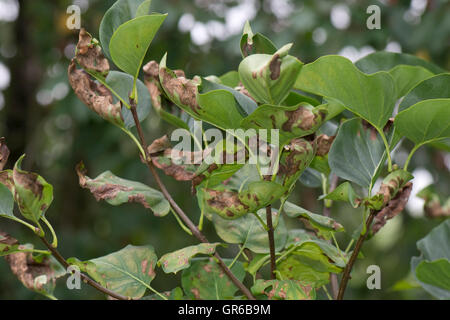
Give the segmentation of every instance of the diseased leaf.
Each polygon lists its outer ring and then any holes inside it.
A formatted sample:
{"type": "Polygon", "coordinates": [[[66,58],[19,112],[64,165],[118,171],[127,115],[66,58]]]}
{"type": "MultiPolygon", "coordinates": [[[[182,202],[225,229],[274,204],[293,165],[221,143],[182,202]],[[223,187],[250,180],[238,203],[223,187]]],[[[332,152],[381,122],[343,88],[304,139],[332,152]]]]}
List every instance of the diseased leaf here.
{"type": "Polygon", "coordinates": [[[423,100],[443,98],[450,98],[450,86],[447,84],[450,83],[450,76],[449,72],[444,74],[440,74],[427,79],[417,84],[404,98],[400,104],[399,108],[399,112],[404,110],[417,103],[423,100]]]}
{"type": "Polygon", "coordinates": [[[424,210],[427,217],[432,218],[439,218],[450,217],[450,196],[442,205],[440,197],[434,190],[433,186],[431,185],[421,190],[416,196],[425,200],[424,206],[424,210]]]}
{"type": "Polygon", "coordinates": [[[104,200],[110,204],[116,206],[125,203],[135,202],[139,203],[148,209],[151,209],[156,216],[163,216],[167,215],[170,209],[170,205],[161,192],[153,189],[141,183],[120,178],[109,171],[103,173],[94,179],[89,178],[86,174],[87,172],[82,162],[77,165],[76,171],[79,177],[80,186],[89,190],[93,194],[97,201],[104,200]]]}
{"type": "Polygon", "coordinates": [[[109,58],[111,58],[109,51],[109,46],[111,38],[119,26],[128,21],[138,16],[149,14],[149,12],[151,1],[149,0],[118,0],[107,10],[101,22],[99,31],[99,35],[100,39],[105,55],[109,58]]]}
{"type": "Polygon", "coordinates": [[[309,64],[305,65],[299,75],[295,84],[295,88],[308,92],[323,96],[329,101],[336,102],[352,112],[366,120],[379,130],[382,130],[392,115],[396,100],[395,84],[392,76],[388,73],[383,71],[368,75],[364,74],[355,67],[350,60],[340,56],[324,56],[309,64]]]}
{"type": "Polygon", "coordinates": [[[253,97],[259,102],[274,105],[280,104],[288,95],[294,84],[303,64],[295,57],[288,55],[288,51],[293,45],[288,43],[272,55],[266,54],[254,54],[247,57],[239,64],[239,73],[241,81],[252,97],[253,97]]]}
{"type": "Polygon", "coordinates": [[[318,235],[330,240],[332,232],[344,232],[344,227],[333,219],[322,215],[315,214],[292,203],[287,201],[283,207],[284,211],[289,217],[294,218],[300,217],[304,219],[308,226],[312,227],[317,233],[318,235]]]}
{"type": "Polygon", "coordinates": [[[198,165],[193,164],[196,156],[194,152],[185,152],[179,151],[177,152],[171,148],[163,150],[165,151],[161,154],[152,156],[152,161],[155,166],[164,171],[165,174],[170,176],[179,181],[191,181],[196,175],[198,165]]]}
{"type": "Polygon", "coordinates": [[[35,173],[25,171],[21,169],[21,164],[25,155],[22,155],[17,161],[13,170],[12,175],[14,182],[14,198],[17,203],[21,213],[25,218],[36,223],[37,223],[45,213],[53,200],[53,187],[48,183],[42,177],[35,173]]]}
{"type": "MultiPolygon", "coordinates": [[[[223,271],[213,259],[192,259],[192,266],[188,269],[183,270],[182,277],[182,286],[187,297],[194,300],[217,300],[232,299],[238,289],[224,273],[223,271]]],[[[245,271],[241,262],[236,261],[231,270],[238,280],[241,281],[245,278],[245,271]]],[[[223,260],[227,264],[232,263],[228,258],[223,260]]]]}
{"type": "Polygon", "coordinates": [[[18,241],[18,240],[14,238],[5,232],[1,231],[0,232],[0,256],[3,256],[11,254],[16,252],[20,252],[20,248],[21,246],[18,241]]]}
{"type": "Polygon", "coordinates": [[[144,59],[150,44],[167,15],[165,14],[151,14],[137,17],[122,24],[116,29],[110,40],[109,49],[111,57],[115,64],[122,70],[137,79],[144,59]]]}
{"type": "Polygon", "coordinates": [[[387,176],[383,180],[377,193],[372,199],[374,201],[369,201],[369,205],[375,209],[378,210],[387,205],[390,200],[394,198],[401,189],[405,186],[407,182],[413,179],[413,176],[409,172],[399,169],[392,172],[387,176]],[[382,201],[378,201],[379,198],[382,201]]]}
{"type": "MultiPolygon", "coordinates": [[[[30,252],[18,252],[6,256],[5,258],[10,267],[12,272],[24,286],[30,290],[34,291],[48,297],[53,297],[53,291],[56,284],[56,280],[66,274],[66,270],[51,256],[44,256],[42,261],[37,261],[30,252]]],[[[33,245],[27,245],[27,248],[31,250],[33,245]]]]}
{"type": "Polygon", "coordinates": [[[450,137],[450,122],[447,120],[450,119],[450,98],[446,99],[435,99],[425,100],[417,103],[396,115],[394,123],[398,133],[405,136],[409,139],[413,141],[416,145],[420,145],[450,137]]]}
{"type": "Polygon", "coordinates": [[[251,290],[254,295],[266,295],[268,300],[315,300],[316,296],[315,290],[309,286],[303,285],[301,281],[289,280],[266,280],[258,279],[252,287],[251,290]]]}
{"type": "MultiPolygon", "coordinates": [[[[256,253],[269,253],[268,238],[268,234],[256,217],[252,214],[249,214],[233,220],[225,219],[217,215],[213,215],[212,220],[218,236],[227,243],[240,244],[244,247],[256,253]]],[[[272,209],[272,217],[274,228],[274,235],[275,251],[278,252],[282,250],[286,242],[287,234],[287,230],[283,218],[276,210],[272,209]]],[[[266,220],[266,209],[260,209],[257,213],[260,218],[264,221],[266,220]]]]}
{"type": "MultiPolygon", "coordinates": [[[[450,219],[447,219],[436,227],[425,237],[417,242],[417,247],[421,254],[419,257],[412,257],[411,262],[411,270],[416,278],[423,277],[427,280],[432,280],[422,272],[430,270],[417,269],[420,263],[424,261],[430,262],[432,263],[441,259],[450,260],[450,219]],[[417,274],[418,270],[421,275],[417,274]]],[[[450,299],[450,290],[438,286],[432,285],[435,283],[426,283],[419,280],[420,285],[429,293],[439,299],[446,300],[450,299]]],[[[436,262],[431,268],[436,269],[436,262]]],[[[440,281],[446,281],[441,277],[439,277],[440,281]]],[[[421,268],[425,268],[423,264],[421,268]]],[[[441,262],[437,263],[441,265],[441,262]]]]}
{"type": "MultiPolygon", "coordinates": [[[[183,291],[180,287],[177,287],[173,289],[173,290],[165,292],[162,292],[163,295],[167,297],[168,300],[183,300],[185,299],[183,291]]],[[[156,294],[151,294],[153,295],[146,296],[141,298],[140,300],[163,300],[160,296],[156,294]]]]}
{"type": "Polygon", "coordinates": [[[1,137],[0,140],[0,171],[3,170],[3,169],[7,162],[10,152],[6,144],[6,139],[3,137],[1,137]]]}
{"type": "Polygon", "coordinates": [[[165,273],[172,273],[172,271],[175,275],[178,271],[189,268],[191,265],[191,259],[199,254],[213,255],[217,247],[221,243],[200,243],[202,244],[187,247],[167,254],[163,255],[158,262],[158,266],[162,266],[165,273]]]}
{"type": "Polygon", "coordinates": [[[90,261],[82,262],[75,258],[68,259],[68,263],[78,265],[82,271],[86,272],[96,281],[106,288],[115,292],[131,298],[138,299],[144,295],[146,290],[155,276],[155,269],[157,261],[156,255],[152,246],[135,246],[129,245],[118,251],[105,256],[89,260],[90,261]]]}
{"type": "Polygon", "coordinates": [[[289,142],[292,138],[297,138],[309,135],[313,133],[321,126],[327,115],[327,110],[323,107],[319,107],[315,108],[305,102],[298,105],[289,107],[272,105],[266,104],[258,107],[252,114],[242,120],[241,126],[246,129],[254,128],[255,129],[275,129],[280,130],[280,145],[282,146],[289,142]]]}
{"type": "Polygon", "coordinates": [[[273,42],[263,35],[259,33],[253,34],[252,30],[248,21],[247,21],[244,27],[243,34],[240,41],[240,47],[243,59],[244,58],[252,54],[274,54],[277,50],[273,42]]]}

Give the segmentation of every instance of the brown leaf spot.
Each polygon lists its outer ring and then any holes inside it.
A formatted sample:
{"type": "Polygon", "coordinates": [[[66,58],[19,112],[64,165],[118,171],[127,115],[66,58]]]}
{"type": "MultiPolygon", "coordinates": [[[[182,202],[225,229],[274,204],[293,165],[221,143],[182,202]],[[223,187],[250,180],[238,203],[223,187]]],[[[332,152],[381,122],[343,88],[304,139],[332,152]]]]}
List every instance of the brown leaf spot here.
{"type": "Polygon", "coordinates": [[[177,97],[182,105],[189,107],[193,112],[198,113],[199,106],[197,102],[197,90],[198,92],[197,84],[195,81],[187,79],[182,76],[175,77],[172,73],[168,72],[166,68],[160,68],[160,75],[161,83],[164,88],[171,97],[177,97]]]}
{"type": "Polygon", "coordinates": [[[160,138],[153,141],[149,147],[148,145],[148,149],[147,149],[150,155],[155,153],[163,151],[171,147],[171,144],[169,139],[167,135],[164,135],[164,136],[160,138]]]}
{"type": "Polygon", "coordinates": [[[316,139],[317,148],[316,155],[320,156],[324,156],[327,155],[335,138],[335,136],[329,136],[324,134],[320,134],[316,139]]]}
{"type": "Polygon", "coordinates": [[[147,260],[143,260],[141,263],[141,273],[145,274],[147,269],[148,260],[146,259],[147,260]]]}
{"type": "Polygon", "coordinates": [[[195,298],[195,299],[199,300],[200,298],[200,293],[198,289],[197,288],[193,288],[189,291],[191,291],[192,294],[193,292],[193,294],[195,298]]]}
{"type": "Polygon", "coordinates": [[[270,78],[271,80],[275,80],[279,78],[280,75],[281,61],[279,54],[275,54],[272,58],[269,64],[270,74],[270,78]]]}
{"type": "Polygon", "coordinates": [[[243,207],[245,211],[248,207],[240,201],[238,193],[233,191],[221,191],[208,189],[206,190],[210,197],[207,201],[208,205],[222,212],[226,212],[227,215],[231,217],[235,215],[229,208],[243,207]]]}
{"type": "Polygon", "coordinates": [[[14,167],[13,174],[15,184],[19,184],[24,188],[30,190],[38,199],[42,199],[43,186],[38,180],[39,176],[38,174],[30,172],[24,172],[20,171],[15,168],[14,167]]]}
{"type": "Polygon", "coordinates": [[[107,74],[110,68],[108,60],[104,56],[101,50],[100,46],[92,42],[92,37],[83,27],[79,34],[79,39],[76,50],[76,59],[81,66],[85,69],[96,72],[102,74],[107,74]]]}
{"type": "Polygon", "coordinates": [[[286,111],[285,113],[288,120],[283,124],[282,128],[284,131],[291,132],[294,126],[299,128],[305,131],[311,130],[316,124],[316,115],[312,111],[307,108],[303,106],[299,106],[296,110],[290,111],[286,111]]]}
{"type": "Polygon", "coordinates": [[[0,140],[0,170],[4,170],[3,169],[7,162],[10,152],[7,146],[5,141],[6,141],[4,137],[1,137],[0,140]]]}

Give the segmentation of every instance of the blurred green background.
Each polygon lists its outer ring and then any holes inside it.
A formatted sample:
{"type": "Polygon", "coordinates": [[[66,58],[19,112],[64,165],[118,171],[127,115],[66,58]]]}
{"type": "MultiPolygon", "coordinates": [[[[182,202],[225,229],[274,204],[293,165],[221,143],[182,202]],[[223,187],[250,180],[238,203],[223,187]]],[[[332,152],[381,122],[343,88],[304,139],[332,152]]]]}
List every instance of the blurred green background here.
{"type": "MultiPolygon", "coordinates": [[[[197,242],[181,231],[173,217],[157,218],[141,206],[132,204],[116,207],[95,200],[87,190],[80,189],[74,167],[80,160],[84,161],[92,178],[108,169],[121,177],[138,180],[156,187],[146,169],[139,160],[136,148],[123,133],[94,114],[77,99],[68,84],[66,71],[77,41],[77,32],[66,28],[67,6],[77,4],[82,10],[82,26],[96,37],[102,16],[114,0],[51,0],[0,0],[0,136],[5,136],[11,152],[9,167],[23,153],[28,154],[22,167],[38,172],[54,186],[54,201],[47,213],[59,236],[61,253],[66,257],[74,256],[85,260],[116,251],[128,244],[152,244],[159,256],[197,242]]],[[[152,44],[147,58],[159,61],[165,52],[169,53],[169,67],[185,69],[187,76],[220,74],[236,69],[240,61],[239,41],[244,21],[251,20],[253,30],[265,34],[279,46],[294,41],[293,53],[306,63],[326,54],[340,54],[355,60],[375,50],[384,50],[414,54],[450,69],[450,2],[442,0],[394,0],[374,1],[356,0],[338,1],[316,0],[305,1],[295,0],[153,0],[153,11],[170,14],[152,44]],[[375,3],[381,7],[381,30],[366,29],[367,7],[375,3]]],[[[418,253],[414,244],[440,222],[424,218],[421,200],[413,195],[407,211],[393,220],[362,248],[366,259],[357,261],[346,299],[432,299],[423,289],[393,290],[395,284],[409,275],[409,259],[418,253]],[[366,286],[366,267],[372,264],[380,265],[382,273],[382,290],[368,290],[366,286]]],[[[422,147],[413,160],[415,191],[432,183],[444,196],[450,194],[450,154],[422,147]]],[[[25,289],[12,274],[4,259],[0,257],[0,299],[43,299],[39,295],[25,289]]],[[[178,182],[169,177],[163,179],[180,205],[197,222],[199,211],[195,199],[190,193],[190,184],[178,182]]],[[[314,212],[320,212],[322,204],[316,200],[322,190],[308,188],[298,183],[293,197],[298,204],[314,212]]],[[[353,230],[361,221],[361,212],[336,203],[331,214],[349,230],[353,230]]],[[[169,132],[174,128],[162,122],[153,111],[143,124],[149,141],[169,132]]],[[[69,299],[102,298],[100,294],[86,285],[80,290],[67,290],[62,280],[55,293],[56,297],[69,299]]],[[[31,233],[20,226],[5,220],[0,220],[0,229],[6,231],[22,242],[32,242],[41,247],[31,233]]],[[[152,286],[161,291],[171,289],[179,283],[179,276],[167,276],[159,269],[152,286]]],[[[404,143],[396,152],[395,159],[402,163],[410,146],[404,143]]],[[[205,232],[212,242],[218,239],[210,223],[206,223],[205,232]]],[[[235,247],[219,250],[224,257],[236,254],[235,247]]],[[[351,233],[337,238],[343,247],[347,246],[351,233]]]]}

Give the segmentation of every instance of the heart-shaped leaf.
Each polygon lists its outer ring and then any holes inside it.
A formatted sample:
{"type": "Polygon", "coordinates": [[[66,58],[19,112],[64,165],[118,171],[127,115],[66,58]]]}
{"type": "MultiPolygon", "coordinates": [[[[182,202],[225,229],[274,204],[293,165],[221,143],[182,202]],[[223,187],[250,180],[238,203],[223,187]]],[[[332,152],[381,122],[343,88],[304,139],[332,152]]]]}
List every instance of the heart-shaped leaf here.
{"type": "Polygon", "coordinates": [[[288,43],[272,55],[264,54],[254,54],[247,57],[239,64],[239,73],[241,81],[252,97],[253,97],[259,102],[273,105],[277,105],[286,98],[293,86],[303,64],[295,57],[288,55],[288,51],[293,45],[288,43]]]}
{"type": "Polygon", "coordinates": [[[396,99],[395,84],[392,76],[388,73],[383,71],[367,75],[357,69],[350,60],[340,56],[324,56],[311,63],[304,66],[295,84],[295,88],[308,92],[323,96],[328,100],[337,102],[346,108],[367,121],[380,131],[381,131],[391,116],[395,105],[396,99]]]}
{"type": "Polygon", "coordinates": [[[111,58],[109,50],[109,46],[111,38],[119,26],[132,19],[139,16],[149,14],[150,12],[150,8],[151,0],[118,0],[107,10],[101,22],[99,31],[99,35],[103,50],[105,54],[108,58],[111,58]]]}
{"type": "Polygon", "coordinates": [[[109,48],[111,57],[115,64],[122,70],[137,79],[144,59],[150,44],[167,15],[165,14],[152,14],[138,17],[128,21],[118,27],[111,38],[109,48]]]}
{"type": "Polygon", "coordinates": [[[110,204],[115,206],[127,203],[135,202],[139,203],[148,209],[151,209],[156,216],[163,216],[167,215],[170,209],[170,205],[161,192],[153,189],[139,182],[123,179],[115,175],[109,171],[104,172],[94,179],[89,178],[86,174],[87,172],[82,162],[77,165],[76,171],[79,177],[80,186],[89,190],[93,194],[97,201],[104,200],[110,204]]]}
{"type": "Polygon", "coordinates": [[[178,271],[189,268],[191,265],[191,259],[199,254],[211,255],[215,253],[216,247],[221,243],[200,243],[202,244],[187,247],[167,254],[163,255],[158,262],[158,266],[162,266],[165,273],[172,273],[172,271],[175,275],[178,271]]]}

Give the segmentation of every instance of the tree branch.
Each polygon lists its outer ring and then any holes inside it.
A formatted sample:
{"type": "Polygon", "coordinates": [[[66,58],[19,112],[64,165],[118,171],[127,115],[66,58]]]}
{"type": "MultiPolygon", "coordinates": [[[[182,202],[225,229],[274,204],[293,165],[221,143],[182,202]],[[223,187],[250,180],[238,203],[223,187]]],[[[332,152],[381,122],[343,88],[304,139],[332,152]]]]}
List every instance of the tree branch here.
{"type": "Polygon", "coordinates": [[[274,231],[272,219],[272,214],[271,205],[266,206],[266,216],[268,231],[267,229],[269,242],[271,269],[271,279],[276,279],[275,271],[276,269],[276,261],[275,250],[274,235],[274,231]]]}
{"type": "Polygon", "coordinates": [[[367,236],[370,231],[370,227],[373,221],[377,211],[371,210],[368,218],[366,222],[366,231],[362,234],[361,234],[356,243],[355,247],[349,260],[344,270],[337,298],[337,300],[342,300],[345,292],[348,281],[349,280],[351,271],[364,242],[367,236]]]}
{"type": "MultiPolygon", "coordinates": [[[[158,174],[149,156],[147,146],[141,125],[139,121],[136,109],[136,104],[134,100],[130,99],[131,110],[141,144],[145,152],[145,162],[149,170],[154,177],[157,184],[164,196],[168,201],[176,213],[191,231],[194,236],[202,243],[210,243],[207,239],[197,227],[177,204],[168,191],[158,174]]],[[[238,280],[235,276],[222,260],[218,253],[215,253],[214,256],[217,260],[218,264],[231,281],[237,286],[249,300],[256,300],[248,288],[244,286],[242,282],[238,280]]]]}
{"type": "MultiPolygon", "coordinates": [[[[83,273],[80,273],[80,276],[84,282],[101,292],[116,299],[121,300],[131,300],[131,298],[121,295],[110,290],[102,286],[83,273]]],[[[52,254],[59,263],[63,265],[66,270],[70,265],[67,262],[62,256],[57,249],[52,246],[45,238],[46,237],[39,237],[44,244],[52,254]]]]}

